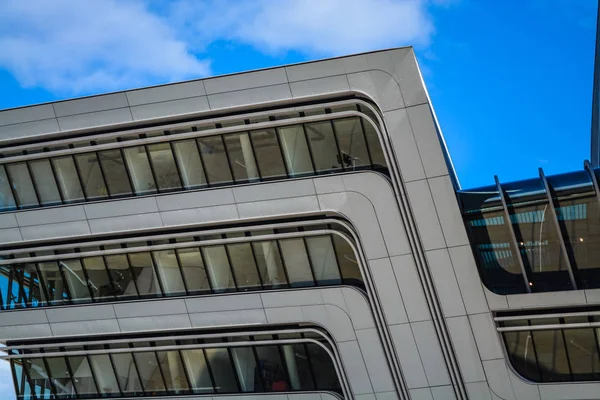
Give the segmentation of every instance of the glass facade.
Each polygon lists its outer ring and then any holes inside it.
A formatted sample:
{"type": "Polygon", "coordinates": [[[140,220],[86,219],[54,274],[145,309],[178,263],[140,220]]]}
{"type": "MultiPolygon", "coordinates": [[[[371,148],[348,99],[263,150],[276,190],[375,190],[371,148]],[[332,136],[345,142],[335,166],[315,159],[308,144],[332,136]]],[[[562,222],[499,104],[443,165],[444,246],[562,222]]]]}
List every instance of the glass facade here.
{"type": "Polygon", "coordinates": [[[600,315],[569,317],[567,313],[565,317],[543,316],[532,316],[528,319],[500,318],[498,329],[501,333],[510,362],[515,370],[526,379],[536,382],[554,382],[595,381],[600,380],[600,315]]]}
{"type": "MultiPolygon", "coordinates": [[[[286,288],[349,284],[365,289],[354,250],[343,238],[336,234],[301,233],[301,226],[281,230],[260,230],[201,236],[178,236],[174,238],[89,246],[84,243],[59,250],[14,253],[5,257],[0,266],[0,298],[2,310],[161,297],[286,288]],[[296,232],[303,237],[278,239],[277,234],[296,232]],[[203,244],[208,240],[233,240],[237,243],[203,244]]],[[[340,229],[336,224],[314,225],[313,229],[340,229]]]]}
{"type": "MultiPolygon", "coordinates": [[[[196,125],[174,130],[151,130],[147,133],[111,138],[101,141],[77,142],[77,146],[66,149],[68,142],[54,147],[11,153],[11,157],[20,156],[28,157],[26,161],[12,162],[7,157],[0,166],[0,211],[6,211],[116,198],[262,181],[367,169],[377,170],[387,174],[387,168],[376,130],[360,117],[337,117],[328,109],[320,109],[311,114],[330,114],[331,118],[323,121],[291,124],[277,127],[252,129],[253,123],[282,120],[282,116],[256,120],[243,120],[229,126],[239,125],[240,132],[202,136],[202,130],[223,128],[222,124],[196,125]],[[99,145],[108,145],[118,142],[123,145],[116,149],[93,149],[99,145]],[[61,156],[51,156],[54,150],[62,150],[61,156]],[[187,137],[178,139],[183,133],[187,137]],[[73,154],[64,155],[65,150],[73,154]]],[[[284,116],[288,118],[301,118],[305,115],[299,112],[284,116]]],[[[347,108],[359,111],[359,106],[354,105],[347,108]]]]}
{"type": "Polygon", "coordinates": [[[546,177],[549,193],[542,178],[532,179],[502,184],[500,193],[496,185],[458,192],[464,219],[482,280],[489,289],[498,294],[506,294],[600,288],[600,229],[599,198],[594,188],[594,182],[600,171],[600,170],[581,171],[546,177]],[[502,196],[506,202],[506,210],[503,205],[502,196]]]}
{"type": "Polygon", "coordinates": [[[325,390],[343,393],[332,358],[322,346],[331,349],[328,342],[321,336],[310,333],[286,333],[281,337],[277,334],[265,334],[204,339],[201,335],[184,335],[179,339],[154,337],[125,342],[108,338],[100,344],[88,338],[79,341],[77,346],[63,345],[52,347],[31,345],[24,349],[15,348],[8,351],[15,380],[16,393],[19,400],[50,399],[74,399],[108,397],[151,396],[173,396],[209,394],[261,393],[325,390]]]}

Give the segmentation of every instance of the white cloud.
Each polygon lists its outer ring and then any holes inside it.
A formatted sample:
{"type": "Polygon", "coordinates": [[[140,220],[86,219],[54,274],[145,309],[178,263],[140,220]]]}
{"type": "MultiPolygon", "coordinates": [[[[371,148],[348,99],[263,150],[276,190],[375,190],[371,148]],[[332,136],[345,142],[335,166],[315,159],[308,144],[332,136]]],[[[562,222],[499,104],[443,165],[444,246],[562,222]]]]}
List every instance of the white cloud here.
{"type": "Polygon", "coordinates": [[[249,44],[263,52],[276,53],[293,50],[312,56],[326,56],[339,55],[404,45],[427,46],[434,31],[433,24],[427,10],[430,1],[424,0],[239,0],[213,0],[208,3],[199,3],[192,0],[181,0],[175,8],[174,17],[187,19],[187,24],[196,29],[197,36],[207,39],[216,39],[223,38],[249,44]]]}
{"type": "Polygon", "coordinates": [[[56,93],[83,93],[99,90],[103,91],[201,76],[209,73],[209,63],[197,59],[189,52],[187,44],[177,38],[176,33],[163,19],[150,12],[142,1],[135,0],[52,0],[3,0],[0,15],[0,65],[13,74],[24,87],[42,87],[56,93]]]}
{"type": "Polygon", "coordinates": [[[429,11],[429,7],[446,6],[459,0],[155,0],[3,0],[0,15],[0,68],[6,69],[25,87],[40,87],[60,95],[86,94],[201,77],[210,74],[210,44],[219,41],[248,45],[265,54],[280,55],[292,51],[311,58],[327,57],[404,45],[413,45],[426,49],[434,33],[434,25],[429,11]]]}

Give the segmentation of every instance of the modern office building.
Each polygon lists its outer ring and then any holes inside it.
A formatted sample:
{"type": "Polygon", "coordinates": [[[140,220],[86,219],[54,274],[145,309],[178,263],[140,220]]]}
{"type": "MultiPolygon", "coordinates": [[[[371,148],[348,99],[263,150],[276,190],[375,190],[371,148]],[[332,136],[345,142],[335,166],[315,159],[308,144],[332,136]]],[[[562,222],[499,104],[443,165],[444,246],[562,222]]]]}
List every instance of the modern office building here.
{"type": "Polygon", "coordinates": [[[19,399],[176,398],[217,397],[287,400],[340,399],[387,400],[600,399],[600,188],[600,172],[589,166],[574,173],[510,182],[461,191],[411,47],[0,111],[0,335],[19,399]]]}

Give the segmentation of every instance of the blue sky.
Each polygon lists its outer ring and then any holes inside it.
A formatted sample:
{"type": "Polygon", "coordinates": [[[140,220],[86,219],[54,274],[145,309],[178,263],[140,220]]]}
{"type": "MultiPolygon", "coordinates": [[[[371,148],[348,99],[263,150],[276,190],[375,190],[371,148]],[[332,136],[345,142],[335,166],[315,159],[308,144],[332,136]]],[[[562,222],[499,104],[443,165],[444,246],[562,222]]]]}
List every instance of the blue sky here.
{"type": "MultiPolygon", "coordinates": [[[[597,0],[182,0],[164,1],[154,0],[3,0],[0,16],[0,109],[168,82],[216,75],[404,45],[414,45],[433,104],[463,188],[491,184],[496,173],[503,182],[535,176],[540,165],[548,175],[582,168],[583,159],[589,158],[592,80],[597,0]]],[[[0,399],[12,399],[10,380],[0,364],[0,399]]]]}
{"type": "Polygon", "coordinates": [[[0,109],[148,85],[267,67],[395,46],[414,45],[437,114],[462,186],[466,188],[492,183],[494,173],[506,181],[535,176],[540,165],[549,174],[578,169],[589,155],[591,99],[596,7],[596,0],[369,0],[181,0],[171,1],[147,0],[32,1],[6,0],[0,23],[0,109]]]}

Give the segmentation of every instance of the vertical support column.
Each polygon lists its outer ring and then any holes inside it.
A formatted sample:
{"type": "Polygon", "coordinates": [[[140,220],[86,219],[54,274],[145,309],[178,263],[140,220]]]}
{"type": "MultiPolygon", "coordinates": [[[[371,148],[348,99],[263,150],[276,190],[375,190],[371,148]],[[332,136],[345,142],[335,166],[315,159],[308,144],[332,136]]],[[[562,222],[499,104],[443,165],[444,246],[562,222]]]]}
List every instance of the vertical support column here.
{"type": "Polygon", "coordinates": [[[522,274],[526,290],[529,293],[531,293],[531,289],[530,284],[520,251],[517,240],[511,220],[509,211],[507,205],[506,197],[504,192],[502,188],[497,175],[494,176],[496,184],[501,200],[503,208],[504,216],[505,220],[509,227],[510,236],[511,240],[510,241],[511,247],[519,264],[522,274]]]}
{"type": "Polygon", "coordinates": [[[544,185],[549,206],[555,228],[557,230],[557,234],[559,238],[562,256],[564,262],[567,267],[571,284],[573,289],[577,289],[577,285],[573,271],[571,261],[566,247],[565,240],[558,219],[555,206],[553,200],[551,189],[542,168],[540,166],[539,171],[540,177],[544,185]]]}
{"type": "Polygon", "coordinates": [[[587,159],[584,163],[584,167],[588,172],[590,174],[593,185],[595,190],[596,196],[599,202],[600,202],[600,186],[597,178],[592,168],[593,168],[591,164],[587,159]]]}

